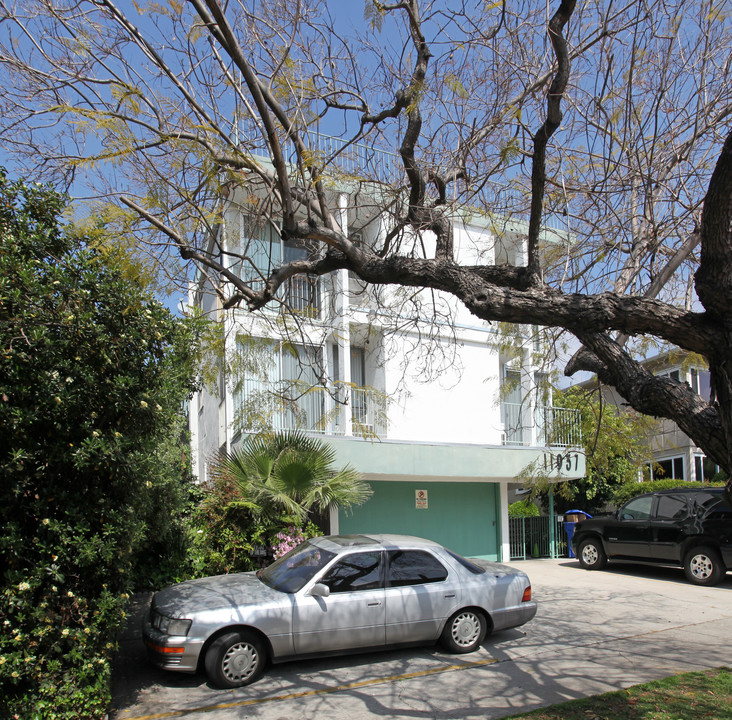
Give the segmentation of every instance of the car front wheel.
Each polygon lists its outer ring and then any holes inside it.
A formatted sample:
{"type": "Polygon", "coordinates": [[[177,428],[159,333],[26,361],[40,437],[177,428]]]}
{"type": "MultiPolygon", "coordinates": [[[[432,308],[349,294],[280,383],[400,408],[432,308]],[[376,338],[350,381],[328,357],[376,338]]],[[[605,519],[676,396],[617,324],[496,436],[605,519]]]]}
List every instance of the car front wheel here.
{"type": "Polygon", "coordinates": [[[470,609],[466,609],[457,612],[449,619],[443,631],[441,638],[442,645],[450,652],[462,654],[472,652],[478,648],[484,639],[487,631],[487,625],[485,617],[481,612],[470,609]]]}
{"type": "Polygon", "coordinates": [[[225,634],[215,640],[207,651],[205,658],[205,665],[206,673],[211,683],[219,687],[233,688],[250,684],[260,676],[264,668],[265,660],[265,654],[262,643],[254,634],[244,631],[225,634]]]}
{"type": "Polygon", "coordinates": [[[686,555],[684,561],[684,568],[687,579],[694,584],[709,586],[717,584],[720,581],[726,570],[717,551],[709,547],[700,546],[692,549],[686,555]]]}
{"type": "Polygon", "coordinates": [[[604,568],[607,562],[607,558],[600,541],[593,538],[582,541],[578,549],[578,558],[581,566],[588,570],[599,570],[604,568]]]}

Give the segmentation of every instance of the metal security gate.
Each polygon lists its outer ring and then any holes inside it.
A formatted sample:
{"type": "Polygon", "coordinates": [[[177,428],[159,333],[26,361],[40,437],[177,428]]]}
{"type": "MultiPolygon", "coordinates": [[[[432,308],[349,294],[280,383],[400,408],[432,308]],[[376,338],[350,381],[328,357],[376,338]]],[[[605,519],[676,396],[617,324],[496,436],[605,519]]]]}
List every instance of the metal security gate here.
{"type": "Polygon", "coordinates": [[[552,540],[551,525],[552,519],[548,515],[539,517],[509,518],[510,560],[517,560],[546,557],[564,557],[568,556],[567,539],[563,527],[563,523],[555,515],[554,520],[553,544],[552,540]]]}

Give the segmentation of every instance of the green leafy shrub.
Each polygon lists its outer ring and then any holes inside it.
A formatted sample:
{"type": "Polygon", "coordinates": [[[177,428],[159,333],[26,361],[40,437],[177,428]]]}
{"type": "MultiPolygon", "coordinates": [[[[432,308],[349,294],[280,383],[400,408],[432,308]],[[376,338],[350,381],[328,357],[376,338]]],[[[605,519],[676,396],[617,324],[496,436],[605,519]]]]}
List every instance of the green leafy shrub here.
{"type": "Polygon", "coordinates": [[[188,328],[125,276],[118,262],[92,250],[86,240],[58,223],[65,199],[41,186],[9,182],[0,170],[0,344],[0,421],[4,440],[0,456],[0,718],[92,718],[105,716],[109,700],[109,662],[136,566],[154,545],[150,538],[170,532],[170,510],[178,503],[174,493],[185,484],[179,444],[183,402],[191,391],[189,354],[194,344],[188,328]]]}
{"type": "MultiPolygon", "coordinates": [[[[619,487],[613,495],[613,502],[618,508],[629,500],[641,494],[680,487],[686,488],[705,487],[709,487],[710,483],[691,482],[687,482],[677,479],[665,479],[661,480],[627,483],[619,487]]],[[[712,483],[712,485],[724,485],[724,481],[716,483],[712,483]]]]}
{"type": "Polygon", "coordinates": [[[526,498],[508,505],[508,514],[509,518],[534,517],[538,517],[540,513],[539,509],[531,499],[526,498]]]}
{"type": "Polygon", "coordinates": [[[347,507],[364,502],[371,495],[371,489],[352,468],[334,469],[335,452],[329,444],[295,431],[250,436],[239,449],[219,455],[212,464],[212,471],[205,498],[192,516],[193,548],[190,570],[193,576],[245,571],[260,567],[291,547],[297,538],[306,538],[321,534],[324,529],[318,525],[328,513],[332,505],[347,507]]]}
{"type": "Polygon", "coordinates": [[[263,514],[257,504],[243,498],[239,487],[231,477],[216,475],[204,489],[204,498],[191,516],[192,543],[188,571],[190,577],[195,577],[253,570],[274,560],[275,549],[284,539],[276,537],[281,533],[296,535],[306,538],[322,534],[322,529],[311,522],[303,524],[296,518],[283,512],[268,514],[263,514]]]}

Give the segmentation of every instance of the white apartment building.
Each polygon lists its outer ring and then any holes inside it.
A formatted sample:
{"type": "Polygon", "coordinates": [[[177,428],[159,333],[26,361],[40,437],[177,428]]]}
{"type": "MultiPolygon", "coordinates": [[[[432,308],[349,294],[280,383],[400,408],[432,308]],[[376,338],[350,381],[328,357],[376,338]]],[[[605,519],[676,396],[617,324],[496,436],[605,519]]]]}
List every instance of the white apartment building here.
{"type": "MultiPolygon", "coordinates": [[[[201,275],[190,291],[189,303],[222,323],[228,357],[241,359],[222,368],[217,390],[202,390],[192,401],[190,413],[194,469],[202,482],[206,478],[208,458],[220,448],[228,449],[264,426],[317,433],[336,448],[339,465],[350,464],[360,471],[375,491],[369,501],[347,513],[335,509],[331,515],[331,533],[395,532],[429,537],[462,554],[497,560],[509,559],[508,486],[525,467],[538,464],[558,480],[578,478],[586,474],[575,411],[551,407],[551,401],[535,391],[541,347],[530,328],[520,329],[524,337],[507,350],[498,329],[476,318],[450,297],[413,288],[369,287],[343,269],[321,278],[295,277],[281,289],[279,298],[295,312],[286,315],[279,302],[255,314],[242,309],[222,310],[211,285],[219,279],[201,275]]],[[[307,247],[282,240],[274,225],[257,223],[248,215],[245,190],[238,188],[226,199],[220,229],[221,261],[256,282],[271,268],[309,252],[307,247]],[[252,266],[236,266],[230,251],[247,254],[252,266]]],[[[461,263],[522,262],[526,224],[477,215],[456,217],[454,237],[456,260],[461,263]]],[[[337,196],[341,226],[355,240],[378,247],[389,229],[388,217],[373,207],[362,189],[357,193],[345,183],[337,196]]]]}

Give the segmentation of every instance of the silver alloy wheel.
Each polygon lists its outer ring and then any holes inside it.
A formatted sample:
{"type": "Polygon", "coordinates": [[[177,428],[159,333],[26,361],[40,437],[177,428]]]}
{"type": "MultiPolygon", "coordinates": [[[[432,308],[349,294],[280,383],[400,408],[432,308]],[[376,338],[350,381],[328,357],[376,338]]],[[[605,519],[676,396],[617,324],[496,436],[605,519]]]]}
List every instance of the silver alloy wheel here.
{"type": "Polygon", "coordinates": [[[586,565],[593,565],[597,563],[599,558],[597,547],[593,544],[586,544],[582,550],[582,559],[586,565]]]}
{"type": "Polygon", "coordinates": [[[245,681],[256,671],[259,659],[257,649],[251,644],[247,642],[240,642],[231,646],[227,651],[222,659],[221,664],[222,673],[228,681],[238,683],[245,681]]]}
{"type": "Polygon", "coordinates": [[[714,570],[714,565],[711,559],[704,553],[699,553],[692,557],[689,563],[689,570],[694,577],[700,580],[707,580],[712,574],[714,570]]]}
{"type": "Polygon", "coordinates": [[[456,645],[460,647],[469,647],[474,644],[480,635],[482,627],[480,618],[473,612],[466,611],[456,616],[452,622],[451,633],[453,639],[456,645]]]}

